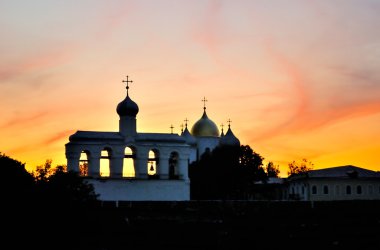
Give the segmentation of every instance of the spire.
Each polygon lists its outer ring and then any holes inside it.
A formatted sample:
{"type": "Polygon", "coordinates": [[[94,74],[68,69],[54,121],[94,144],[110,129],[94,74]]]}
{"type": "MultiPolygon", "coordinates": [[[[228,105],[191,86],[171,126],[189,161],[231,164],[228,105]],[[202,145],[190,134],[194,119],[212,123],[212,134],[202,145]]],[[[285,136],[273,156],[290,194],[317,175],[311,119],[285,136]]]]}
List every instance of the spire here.
{"type": "Polygon", "coordinates": [[[188,125],[188,121],[189,121],[186,117],[184,121],[185,123],[185,127],[182,133],[181,132],[181,136],[185,138],[186,142],[191,145],[195,145],[197,142],[196,140],[190,133],[187,126],[188,125]]]}
{"type": "Polygon", "coordinates": [[[129,83],[132,83],[133,81],[128,79],[129,75],[128,77],[128,74],[126,77],[127,79],[125,80],[123,80],[121,81],[127,84],[126,88],[127,90],[127,95],[128,97],[129,83]]]}
{"type": "Polygon", "coordinates": [[[229,129],[232,121],[229,119],[227,120],[228,126],[229,129]]]}
{"type": "Polygon", "coordinates": [[[224,124],[223,123],[219,126],[221,126],[221,137],[225,136],[224,135],[224,129],[223,131],[224,124]]]}
{"type": "Polygon", "coordinates": [[[228,129],[225,135],[221,137],[220,142],[219,140],[220,145],[229,146],[240,146],[240,142],[238,138],[234,135],[231,129],[231,121],[232,120],[228,119],[228,129]]]}
{"type": "Polygon", "coordinates": [[[204,107],[203,108],[205,113],[206,109],[206,103],[208,100],[204,97],[202,100],[203,104],[204,102],[204,107]]]}

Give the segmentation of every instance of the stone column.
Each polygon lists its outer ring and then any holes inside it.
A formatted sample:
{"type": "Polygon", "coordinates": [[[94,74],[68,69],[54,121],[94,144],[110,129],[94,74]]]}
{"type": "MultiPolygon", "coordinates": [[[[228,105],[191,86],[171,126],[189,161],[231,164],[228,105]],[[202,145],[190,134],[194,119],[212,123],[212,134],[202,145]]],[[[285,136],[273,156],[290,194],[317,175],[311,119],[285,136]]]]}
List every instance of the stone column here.
{"type": "Polygon", "coordinates": [[[146,179],[148,178],[147,167],[147,159],[136,157],[135,162],[138,174],[138,175],[135,176],[140,179],[146,179]]]}
{"type": "Polygon", "coordinates": [[[160,179],[169,179],[169,158],[167,157],[160,157],[157,171],[158,171],[157,174],[159,174],[160,179]]]}
{"type": "Polygon", "coordinates": [[[189,180],[188,173],[188,155],[181,155],[179,161],[179,178],[187,181],[189,180]]]}
{"type": "Polygon", "coordinates": [[[77,173],[79,173],[79,166],[80,152],[70,151],[71,152],[66,151],[67,165],[67,170],[69,171],[73,171],[77,173]]]}
{"type": "Polygon", "coordinates": [[[136,153],[135,163],[136,173],[136,177],[140,179],[148,179],[147,163],[148,157],[148,153],[143,149],[138,149],[136,153]]]}
{"type": "Polygon", "coordinates": [[[122,152],[119,150],[114,150],[110,159],[110,177],[113,178],[122,178],[123,168],[124,152],[122,152]]]}
{"type": "Polygon", "coordinates": [[[100,150],[98,151],[91,151],[91,154],[89,159],[88,170],[88,176],[96,178],[100,177],[100,158],[101,152],[100,150]]]}

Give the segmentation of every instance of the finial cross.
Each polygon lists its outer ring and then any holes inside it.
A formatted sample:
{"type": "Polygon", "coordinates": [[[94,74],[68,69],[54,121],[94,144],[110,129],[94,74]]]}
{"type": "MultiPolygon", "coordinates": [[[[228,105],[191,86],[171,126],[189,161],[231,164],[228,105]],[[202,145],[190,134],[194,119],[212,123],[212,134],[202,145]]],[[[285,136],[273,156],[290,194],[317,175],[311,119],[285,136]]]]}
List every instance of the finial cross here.
{"type": "Polygon", "coordinates": [[[171,130],[172,135],[173,133],[173,127],[174,129],[173,125],[170,126],[171,130]]]}
{"type": "Polygon", "coordinates": [[[220,126],[221,126],[223,132],[224,125],[223,122],[220,126]]]}
{"type": "Polygon", "coordinates": [[[206,103],[208,100],[204,97],[202,100],[202,101],[204,104],[204,110],[206,110],[206,103]]]}
{"type": "Polygon", "coordinates": [[[230,129],[231,122],[232,122],[229,118],[227,122],[228,122],[228,126],[230,129]]]}
{"type": "Polygon", "coordinates": [[[129,84],[130,83],[134,82],[133,81],[128,79],[129,76],[127,74],[126,79],[127,80],[123,80],[121,81],[127,84],[126,88],[127,90],[127,94],[128,96],[129,84]]]}
{"type": "Polygon", "coordinates": [[[184,126],[183,124],[180,125],[181,129],[181,132],[183,132],[184,126]]]}
{"type": "Polygon", "coordinates": [[[187,129],[187,122],[189,121],[186,117],[184,121],[185,121],[185,126],[187,129]]]}

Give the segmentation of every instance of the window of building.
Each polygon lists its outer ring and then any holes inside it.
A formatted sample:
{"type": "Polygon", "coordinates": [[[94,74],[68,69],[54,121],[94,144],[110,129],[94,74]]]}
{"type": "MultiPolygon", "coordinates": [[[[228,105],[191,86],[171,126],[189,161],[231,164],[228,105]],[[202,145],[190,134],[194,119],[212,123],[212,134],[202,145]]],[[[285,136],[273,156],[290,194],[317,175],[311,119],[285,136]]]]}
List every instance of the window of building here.
{"type": "Polygon", "coordinates": [[[101,151],[100,164],[100,176],[105,177],[109,177],[110,175],[110,161],[112,153],[111,149],[107,148],[105,148],[101,151]]]}
{"type": "Polygon", "coordinates": [[[176,152],[171,152],[169,160],[169,179],[178,179],[179,177],[179,154],[176,152]]]}
{"type": "Polygon", "coordinates": [[[352,186],[348,185],[346,187],[346,194],[350,195],[351,193],[351,187],[352,186]]]}
{"type": "Polygon", "coordinates": [[[80,155],[79,164],[79,175],[82,176],[88,176],[89,172],[89,155],[90,155],[89,151],[82,151],[80,155]]]}
{"type": "Polygon", "coordinates": [[[147,164],[148,177],[152,179],[158,178],[158,165],[159,161],[158,152],[157,150],[151,149],[150,151],[149,149],[147,164]]]}
{"type": "Polygon", "coordinates": [[[312,194],[317,194],[317,188],[314,184],[314,186],[312,186],[312,194]]]}
{"type": "Polygon", "coordinates": [[[359,184],[356,189],[357,194],[362,194],[362,188],[359,184]]]}
{"type": "Polygon", "coordinates": [[[135,156],[134,149],[130,147],[126,147],[124,151],[123,168],[123,177],[128,177],[130,178],[135,177],[135,160],[134,162],[135,156]]]}
{"type": "Polygon", "coordinates": [[[327,185],[324,185],[323,189],[323,193],[326,194],[330,193],[329,192],[328,187],[327,185]]]}

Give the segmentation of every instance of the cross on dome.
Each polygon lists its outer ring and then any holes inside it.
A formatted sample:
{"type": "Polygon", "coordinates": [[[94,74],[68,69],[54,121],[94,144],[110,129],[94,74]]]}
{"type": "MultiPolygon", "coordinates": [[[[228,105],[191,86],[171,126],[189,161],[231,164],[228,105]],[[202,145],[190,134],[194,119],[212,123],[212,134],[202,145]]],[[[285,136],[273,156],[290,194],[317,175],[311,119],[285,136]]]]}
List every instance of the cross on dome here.
{"type": "Polygon", "coordinates": [[[185,126],[187,129],[187,124],[189,120],[186,118],[185,118],[184,122],[185,120],[185,126]]]}
{"type": "Polygon", "coordinates": [[[183,132],[184,126],[181,122],[180,128],[181,126],[181,134],[183,132]]]}
{"type": "Polygon", "coordinates": [[[229,129],[232,121],[229,119],[227,120],[228,124],[229,129]]]}
{"type": "Polygon", "coordinates": [[[128,97],[129,83],[132,83],[133,81],[128,79],[129,76],[127,74],[126,78],[128,78],[126,80],[122,80],[122,82],[127,83],[126,90],[127,88],[127,95],[128,97]]]}
{"type": "Polygon", "coordinates": [[[204,110],[206,110],[206,103],[208,100],[204,97],[202,100],[202,101],[204,104],[204,110]]]}

